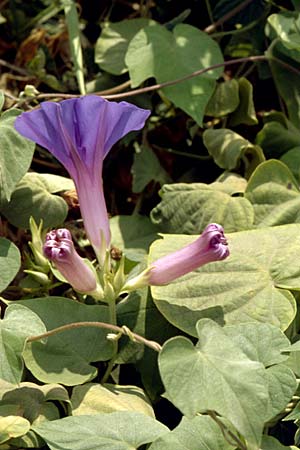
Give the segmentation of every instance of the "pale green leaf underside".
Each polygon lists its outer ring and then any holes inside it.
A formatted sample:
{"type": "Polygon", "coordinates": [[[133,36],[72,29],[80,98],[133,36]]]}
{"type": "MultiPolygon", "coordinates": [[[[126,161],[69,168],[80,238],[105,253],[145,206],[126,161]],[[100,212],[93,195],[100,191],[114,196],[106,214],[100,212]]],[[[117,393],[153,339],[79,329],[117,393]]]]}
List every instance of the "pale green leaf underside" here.
{"type": "Polygon", "coordinates": [[[52,450],[104,450],[133,450],[144,444],[151,442],[156,439],[161,435],[168,432],[168,428],[154,419],[140,413],[124,411],[107,414],[84,415],[82,416],[67,417],[62,419],[41,424],[34,429],[46,442],[52,450]]]}

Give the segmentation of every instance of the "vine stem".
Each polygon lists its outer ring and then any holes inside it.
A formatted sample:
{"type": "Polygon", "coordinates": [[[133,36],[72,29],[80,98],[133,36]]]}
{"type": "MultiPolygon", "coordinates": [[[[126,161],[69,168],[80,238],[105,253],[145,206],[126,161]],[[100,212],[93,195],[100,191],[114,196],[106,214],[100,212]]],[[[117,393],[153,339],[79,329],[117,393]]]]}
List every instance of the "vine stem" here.
{"type": "MultiPolygon", "coordinates": [[[[201,75],[207,72],[218,68],[225,67],[245,62],[249,62],[266,61],[273,60],[285,67],[289,70],[299,75],[300,75],[300,71],[294,67],[268,54],[264,55],[260,55],[238,58],[220,63],[198,70],[180,78],[162,83],[159,83],[151,86],[135,89],[130,91],[117,94],[109,95],[103,95],[104,98],[109,99],[119,99],[154,91],[170,86],[180,83],[201,75]]],[[[60,98],[64,99],[81,97],[79,96],[81,95],[73,94],[51,93],[46,94],[39,94],[32,99],[56,98],[60,98]]],[[[102,95],[102,91],[93,93],[97,95],[102,95]]]]}
{"type": "Polygon", "coordinates": [[[85,327],[93,327],[105,329],[118,333],[129,336],[133,341],[143,344],[156,351],[159,352],[162,348],[159,343],[145,338],[127,329],[127,327],[121,327],[104,322],[84,321],[82,322],[76,322],[68,324],[55,328],[44,333],[39,335],[33,336],[29,336],[25,342],[31,342],[38,341],[62,332],[74,329],[85,327]]]}
{"type": "MultiPolygon", "coordinates": [[[[186,81],[193,78],[201,75],[212,70],[237,64],[245,62],[265,61],[269,59],[269,56],[263,55],[258,55],[254,56],[251,56],[239,58],[212,65],[208,67],[195,71],[183,77],[161,83],[158,83],[151,86],[135,89],[130,91],[117,94],[107,95],[103,95],[104,91],[100,91],[93,94],[100,95],[107,99],[118,99],[140,94],[154,91],[186,81]]],[[[65,99],[81,97],[77,94],[49,93],[44,94],[39,94],[34,97],[34,99],[55,98],[61,98],[65,99]]]]}
{"type": "Polygon", "coordinates": [[[207,413],[215,422],[220,428],[224,438],[229,444],[234,446],[237,445],[240,450],[247,450],[247,448],[244,444],[232,431],[228,429],[224,423],[220,420],[215,411],[211,410],[208,410],[207,413]],[[231,438],[233,442],[230,441],[231,438]],[[230,439],[227,438],[230,437],[230,439]]]}
{"type": "Polygon", "coordinates": [[[217,21],[213,23],[204,29],[204,32],[209,33],[213,32],[216,28],[220,26],[232,17],[233,17],[239,12],[251,3],[254,0],[245,0],[242,2],[222,17],[217,21]]]}

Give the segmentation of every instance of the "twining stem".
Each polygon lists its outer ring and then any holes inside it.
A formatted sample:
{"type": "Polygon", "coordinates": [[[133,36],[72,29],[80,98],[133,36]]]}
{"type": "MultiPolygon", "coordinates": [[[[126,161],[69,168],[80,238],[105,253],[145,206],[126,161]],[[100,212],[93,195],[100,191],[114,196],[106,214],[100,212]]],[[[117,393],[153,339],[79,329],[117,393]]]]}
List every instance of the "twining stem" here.
{"type": "MultiPolygon", "coordinates": [[[[276,60],[277,63],[283,65],[289,70],[300,75],[300,71],[294,67],[268,54],[264,55],[250,56],[227,61],[210,66],[191,73],[183,77],[173,80],[162,83],[159,83],[151,86],[140,88],[126,92],[118,94],[110,95],[103,95],[104,98],[109,99],[118,99],[123,98],[154,91],[170,86],[177,84],[201,75],[207,72],[221,67],[225,67],[240,63],[247,62],[267,61],[272,60],[276,60]]],[[[52,93],[44,94],[37,94],[33,99],[56,98],[61,98],[65,99],[70,98],[77,98],[81,95],[72,94],[52,93]]],[[[101,95],[101,91],[94,94],[101,95]]]]}
{"type": "Polygon", "coordinates": [[[252,2],[252,0],[244,0],[234,8],[222,17],[217,21],[213,23],[204,29],[205,33],[210,33],[214,31],[216,28],[220,26],[231,18],[233,17],[252,2]]]}
{"type": "Polygon", "coordinates": [[[215,422],[220,428],[225,440],[231,445],[235,446],[237,445],[239,450],[247,450],[247,448],[243,442],[233,433],[226,426],[219,418],[215,411],[211,410],[208,410],[207,413],[215,422]],[[233,442],[230,441],[231,438],[233,442]]]}
{"type": "MultiPolygon", "coordinates": [[[[270,59],[270,57],[266,55],[257,55],[255,56],[250,56],[246,57],[238,58],[213,65],[193,72],[183,77],[173,80],[161,83],[156,84],[151,86],[140,88],[126,92],[118,94],[112,95],[103,95],[104,98],[111,99],[116,99],[124,97],[127,97],[153,91],[177,84],[201,75],[207,72],[224,66],[225,67],[236,64],[246,62],[266,61],[270,59]]],[[[33,99],[56,98],[61,98],[65,99],[72,98],[77,98],[81,96],[76,94],[52,93],[43,93],[35,96],[33,99]]],[[[102,95],[103,90],[94,94],[102,95]]],[[[292,66],[291,70],[295,69],[292,66]]]]}
{"type": "MultiPolygon", "coordinates": [[[[118,341],[117,339],[112,341],[113,349],[112,356],[109,361],[104,374],[101,380],[101,383],[104,384],[108,379],[111,373],[115,363],[116,357],[117,359],[118,349],[118,341]]],[[[117,321],[116,308],[116,302],[114,298],[113,300],[109,302],[108,307],[109,305],[109,311],[110,323],[116,325],[117,321]]]]}
{"type": "Polygon", "coordinates": [[[126,327],[121,327],[104,322],[84,321],[82,322],[76,322],[64,325],[53,329],[49,331],[39,335],[34,336],[30,336],[27,338],[27,342],[39,341],[46,338],[65,331],[85,327],[93,327],[105,329],[126,335],[132,338],[136,342],[145,345],[154,350],[158,352],[163,348],[157,342],[149,340],[135,333],[130,331],[130,333],[126,327]]]}

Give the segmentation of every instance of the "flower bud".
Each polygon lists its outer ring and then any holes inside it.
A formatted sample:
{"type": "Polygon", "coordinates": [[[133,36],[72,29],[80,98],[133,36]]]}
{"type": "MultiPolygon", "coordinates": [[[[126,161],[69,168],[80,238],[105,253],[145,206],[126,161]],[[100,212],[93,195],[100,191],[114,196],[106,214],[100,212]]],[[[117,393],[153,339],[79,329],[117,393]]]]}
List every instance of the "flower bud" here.
{"type": "Polygon", "coordinates": [[[215,261],[222,260],[229,256],[229,250],[222,226],[213,223],[207,226],[199,238],[190,244],[153,262],[150,267],[149,276],[149,285],[162,285],[167,284],[175,279],[184,275],[208,263],[215,261]]]}
{"type": "Polygon", "coordinates": [[[160,258],[152,263],[146,270],[136,277],[126,282],[122,290],[124,293],[148,285],[165,285],[182,276],[208,263],[225,259],[229,256],[229,251],[224,233],[223,227],[217,224],[213,223],[207,226],[199,238],[190,244],[178,250],[160,258]]]}
{"type": "Polygon", "coordinates": [[[43,249],[46,257],[53,262],[59,271],[75,290],[83,293],[87,293],[91,295],[99,294],[99,286],[97,286],[96,276],[93,270],[79,255],[75,249],[70,232],[66,229],[58,229],[47,233],[43,249]]]}

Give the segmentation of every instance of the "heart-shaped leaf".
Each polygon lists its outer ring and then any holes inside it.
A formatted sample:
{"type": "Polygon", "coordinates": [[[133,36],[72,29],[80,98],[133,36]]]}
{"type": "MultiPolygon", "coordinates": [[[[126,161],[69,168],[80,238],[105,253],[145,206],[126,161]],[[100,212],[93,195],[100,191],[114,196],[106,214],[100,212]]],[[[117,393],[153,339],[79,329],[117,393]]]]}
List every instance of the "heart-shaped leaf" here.
{"type": "MultiPolygon", "coordinates": [[[[211,65],[223,62],[222,54],[217,43],[205,33],[194,27],[186,24],[179,24],[174,27],[173,32],[168,31],[166,27],[160,25],[145,27],[134,36],[129,45],[125,60],[129,70],[132,87],[137,86],[150,77],[155,77],[159,83],[184,77],[194,71],[210,67],[211,65]]],[[[178,107],[182,109],[188,114],[201,126],[206,106],[215,88],[215,81],[220,75],[223,69],[214,69],[196,77],[163,89],[164,94],[178,107]]]]}
{"type": "Polygon", "coordinates": [[[45,228],[55,227],[61,225],[66,218],[68,209],[66,202],[61,197],[51,194],[52,186],[50,182],[50,186],[45,178],[37,173],[30,172],[26,174],[18,184],[12,195],[10,202],[1,206],[1,211],[8,221],[17,227],[25,228],[29,228],[29,220],[31,215],[38,224],[42,219],[45,228]]]}
{"type": "Polygon", "coordinates": [[[264,366],[260,363],[250,360],[235,342],[230,339],[219,325],[208,319],[202,319],[197,324],[197,332],[199,340],[195,346],[185,337],[172,338],[164,344],[163,348],[159,355],[159,366],[167,397],[188,417],[192,417],[202,412],[215,411],[230,421],[249,443],[249,448],[258,448],[261,438],[263,425],[268,409],[268,387],[266,379],[264,366]]]}
{"type": "Polygon", "coordinates": [[[153,441],[163,434],[169,431],[163,424],[148,416],[140,413],[124,411],[107,414],[100,414],[81,416],[67,417],[59,420],[43,423],[33,428],[46,442],[52,450],[92,450],[103,450],[104,447],[107,450],[131,450],[136,449],[142,445],[153,441]]]}
{"type": "MultiPolygon", "coordinates": [[[[37,379],[46,383],[62,383],[66,385],[74,385],[86,382],[95,377],[98,369],[88,363],[108,359],[112,356],[112,343],[106,340],[107,330],[93,327],[81,327],[56,334],[42,341],[33,342],[27,345],[24,354],[24,362],[37,379]]],[[[22,300],[22,304],[39,316],[46,326],[47,330],[51,330],[57,327],[75,322],[94,321],[109,322],[108,306],[86,305],[69,299],[57,297],[46,297],[29,300],[22,300]]]]}

